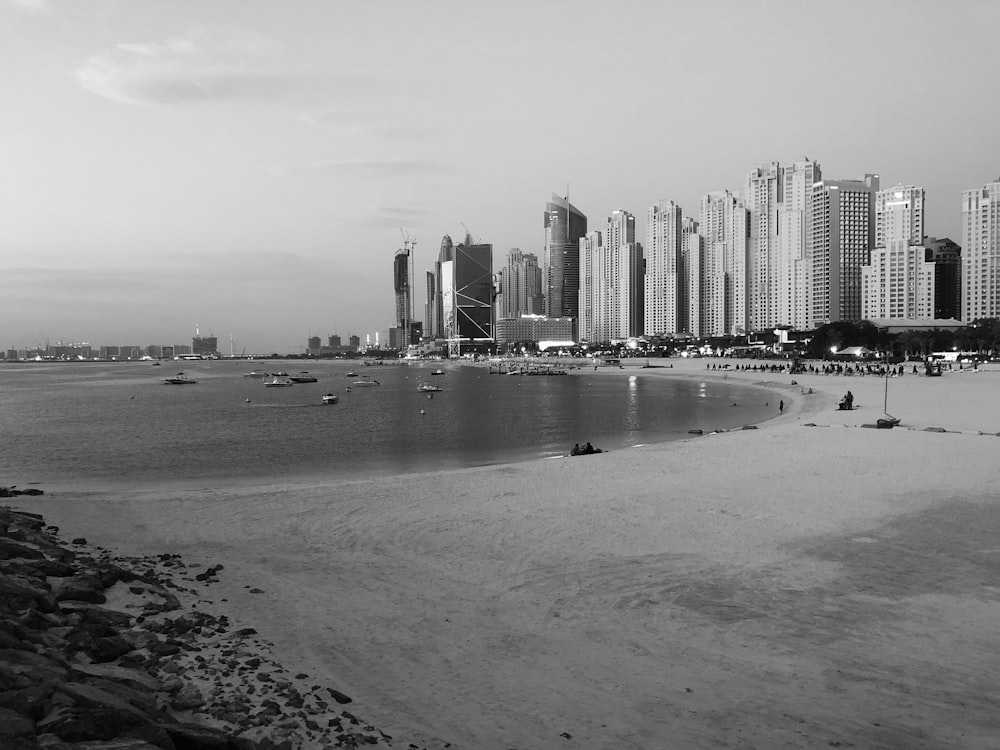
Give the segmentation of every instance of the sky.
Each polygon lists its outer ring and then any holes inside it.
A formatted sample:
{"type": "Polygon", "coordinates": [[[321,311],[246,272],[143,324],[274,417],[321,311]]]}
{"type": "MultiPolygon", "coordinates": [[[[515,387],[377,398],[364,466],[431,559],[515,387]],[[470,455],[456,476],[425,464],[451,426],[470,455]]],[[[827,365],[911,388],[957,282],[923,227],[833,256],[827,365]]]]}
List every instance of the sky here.
{"type": "Polygon", "coordinates": [[[195,332],[218,336],[221,350],[297,353],[310,335],[383,336],[393,321],[392,261],[406,231],[415,240],[416,318],[423,319],[424,280],[445,234],[493,243],[495,269],[511,247],[542,255],[544,206],[552,194],[568,195],[596,230],[616,208],[635,213],[641,242],[646,209],[661,199],[675,200],[692,217],[704,192],[742,188],[747,172],[762,161],[818,160],[826,180],[878,173],[884,188],[901,182],[926,188],[926,233],[960,240],[960,193],[1000,177],[1000,107],[996,43],[1000,6],[995,0],[675,1],[509,0],[352,0],[0,0],[0,349],[57,341],[140,346],[189,342],[195,332]]]}

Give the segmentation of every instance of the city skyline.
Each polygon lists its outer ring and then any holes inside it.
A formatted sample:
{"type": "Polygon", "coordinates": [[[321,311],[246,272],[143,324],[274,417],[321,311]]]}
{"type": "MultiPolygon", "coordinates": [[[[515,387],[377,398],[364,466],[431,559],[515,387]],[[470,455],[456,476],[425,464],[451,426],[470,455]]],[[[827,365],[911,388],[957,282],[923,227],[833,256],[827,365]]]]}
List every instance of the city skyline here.
{"type": "Polygon", "coordinates": [[[309,335],[384,333],[395,320],[390,266],[404,226],[416,239],[413,300],[423,300],[425,272],[433,269],[441,236],[470,234],[503,258],[511,247],[543,258],[544,234],[539,208],[554,190],[596,221],[622,209],[642,220],[648,207],[671,200],[696,220],[703,195],[726,190],[741,195],[746,172],[768,160],[816,159],[828,180],[849,180],[877,172],[883,185],[921,185],[927,193],[926,234],[961,242],[961,195],[996,179],[1000,166],[984,162],[998,118],[997,105],[981,92],[994,79],[990,35],[1000,19],[1000,8],[989,2],[907,4],[904,20],[895,4],[848,2],[833,7],[785,2],[715,4],[624,2],[615,13],[635,22],[608,32],[605,4],[557,2],[470,8],[457,2],[359,4],[304,2],[293,13],[259,2],[145,4],[11,0],[0,3],[0,53],[8,73],[0,83],[5,116],[0,183],[0,347],[17,348],[50,340],[181,341],[198,325],[253,351],[295,351],[309,335]],[[625,103],[625,117],[594,117],[586,100],[608,90],[625,103]]]}

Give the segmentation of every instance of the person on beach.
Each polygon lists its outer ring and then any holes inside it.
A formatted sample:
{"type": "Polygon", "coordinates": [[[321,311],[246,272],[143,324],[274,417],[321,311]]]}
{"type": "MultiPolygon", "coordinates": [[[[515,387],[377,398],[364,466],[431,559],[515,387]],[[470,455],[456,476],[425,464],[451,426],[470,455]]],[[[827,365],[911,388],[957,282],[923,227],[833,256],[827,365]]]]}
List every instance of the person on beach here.
{"type": "Polygon", "coordinates": [[[575,443],[570,453],[571,456],[575,456],[580,455],[581,451],[580,447],[578,443],[575,443]]]}
{"type": "Polygon", "coordinates": [[[779,413],[783,413],[784,405],[784,403],[782,399],[780,402],[779,400],[779,413]]]}

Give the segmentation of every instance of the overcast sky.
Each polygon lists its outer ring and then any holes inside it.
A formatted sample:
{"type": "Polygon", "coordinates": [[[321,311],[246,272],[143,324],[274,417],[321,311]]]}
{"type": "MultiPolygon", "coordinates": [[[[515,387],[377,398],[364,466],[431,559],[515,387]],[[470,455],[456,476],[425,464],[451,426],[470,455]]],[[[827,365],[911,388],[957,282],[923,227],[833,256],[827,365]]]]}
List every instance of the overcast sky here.
{"type": "Polygon", "coordinates": [[[442,234],[493,243],[496,268],[511,246],[542,255],[544,205],[553,192],[568,195],[596,230],[615,208],[635,213],[641,238],[646,207],[666,197],[696,218],[699,197],[710,190],[741,189],[747,171],[763,160],[817,159],[828,180],[880,173],[882,185],[916,184],[927,190],[926,231],[960,241],[960,193],[1000,176],[998,105],[1000,1],[648,1],[298,0],[0,0],[0,348],[58,340],[140,345],[188,342],[196,327],[250,352],[296,352],[310,334],[375,334],[393,323],[392,260],[404,227],[417,239],[418,319],[422,319],[423,277],[436,257],[442,234]]]}

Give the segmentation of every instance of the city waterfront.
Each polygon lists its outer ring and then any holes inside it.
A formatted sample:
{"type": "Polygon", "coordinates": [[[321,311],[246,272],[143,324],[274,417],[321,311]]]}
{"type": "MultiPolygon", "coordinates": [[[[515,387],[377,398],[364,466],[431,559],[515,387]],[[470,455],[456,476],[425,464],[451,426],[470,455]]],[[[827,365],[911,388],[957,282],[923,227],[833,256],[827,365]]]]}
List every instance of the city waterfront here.
{"type": "Polygon", "coordinates": [[[5,483],[53,486],[133,486],[257,482],[266,479],[353,478],[511,462],[566,455],[573,444],[589,442],[607,451],[689,437],[689,430],[724,430],[764,420],[776,413],[767,390],[751,384],[649,376],[664,370],[635,368],[613,379],[586,369],[551,377],[489,375],[486,367],[444,365],[444,375],[433,376],[440,363],[367,367],[357,361],[216,361],[105,363],[21,363],[0,369],[0,399],[5,415],[5,483]],[[295,374],[307,369],[318,381],[285,388],[265,388],[263,379],[242,377],[254,370],[295,374]],[[181,371],[198,383],[181,387],[163,385],[162,379],[181,371]],[[350,371],[378,382],[378,387],[357,387],[350,371]],[[431,380],[443,390],[436,393],[419,393],[419,384],[431,380]],[[337,405],[323,405],[322,396],[329,392],[340,396],[337,405]]]}

